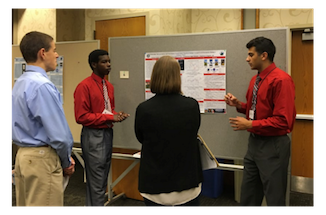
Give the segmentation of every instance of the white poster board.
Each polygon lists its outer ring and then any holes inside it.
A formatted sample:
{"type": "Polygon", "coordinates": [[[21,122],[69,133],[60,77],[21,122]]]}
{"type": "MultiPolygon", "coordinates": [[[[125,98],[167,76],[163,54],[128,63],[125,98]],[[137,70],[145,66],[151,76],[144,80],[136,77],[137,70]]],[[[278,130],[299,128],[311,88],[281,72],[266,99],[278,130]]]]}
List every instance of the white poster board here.
{"type": "MultiPolygon", "coordinates": [[[[57,59],[57,66],[55,70],[53,71],[47,72],[47,76],[48,76],[50,81],[54,84],[60,93],[61,94],[62,102],[63,104],[63,64],[64,58],[63,56],[59,56],[57,59]]],[[[26,65],[27,65],[23,57],[18,57],[14,59],[14,81],[16,81],[26,70],[26,65]]]]}
{"type": "Polygon", "coordinates": [[[175,58],[179,62],[181,70],[180,72],[182,84],[182,91],[185,96],[192,97],[198,101],[201,113],[226,113],[226,105],[224,101],[224,97],[226,92],[226,50],[213,50],[209,51],[205,50],[205,51],[162,52],[151,52],[145,53],[145,99],[147,100],[155,95],[150,91],[150,82],[152,70],[155,63],[160,57],[167,55],[175,58]]]}

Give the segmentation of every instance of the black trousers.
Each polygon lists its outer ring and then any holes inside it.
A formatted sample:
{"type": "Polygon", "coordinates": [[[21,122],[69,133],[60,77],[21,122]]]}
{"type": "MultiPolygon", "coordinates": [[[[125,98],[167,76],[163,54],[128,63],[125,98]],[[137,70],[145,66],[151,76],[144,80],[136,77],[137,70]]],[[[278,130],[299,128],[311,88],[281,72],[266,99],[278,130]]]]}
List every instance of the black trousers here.
{"type": "Polygon", "coordinates": [[[288,168],[290,153],[290,139],[287,135],[281,136],[273,136],[267,137],[250,134],[249,139],[248,150],[244,158],[244,165],[243,178],[241,190],[240,204],[243,206],[261,206],[264,195],[268,206],[285,206],[285,200],[287,184],[288,168]]]}
{"type": "Polygon", "coordinates": [[[112,144],[113,132],[112,128],[102,129],[96,129],[87,127],[83,127],[81,135],[81,144],[84,161],[85,165],[86,175],[86,206],[104,206],[105,195],[107,184],[108,175],[111,163],[112,151],[112,144]]]}

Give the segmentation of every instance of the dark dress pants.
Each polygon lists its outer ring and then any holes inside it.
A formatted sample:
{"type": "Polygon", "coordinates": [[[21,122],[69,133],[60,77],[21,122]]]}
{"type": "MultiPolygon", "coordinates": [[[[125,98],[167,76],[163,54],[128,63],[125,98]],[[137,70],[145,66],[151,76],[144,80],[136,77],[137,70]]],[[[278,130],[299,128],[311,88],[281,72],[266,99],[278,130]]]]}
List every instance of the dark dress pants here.
{"type": "Polygon", "coordinates": [[[105,194],[107,186],[107,180],[111,162],[112,150],[112,144],[113,132],[112,128],[102,129],[96,129],[87,127],[83,127],[81,135],[81,144],[84,161],[85,165],[86,175],[86,206],[104,206],[105,194]]]}
{"type": "Polygon", "coordinates": [[[287,184],[288,168],[290,153],[290,139],[287,135],[281,136],[275,136],[267,137],[250,134],[249,138],[248,151],[244,158],[244,164],[243,179],[241,189],[240,205],[245,206],[261,206],[264,195],[268,206],[285,206],[285,200],[287,184]]]}

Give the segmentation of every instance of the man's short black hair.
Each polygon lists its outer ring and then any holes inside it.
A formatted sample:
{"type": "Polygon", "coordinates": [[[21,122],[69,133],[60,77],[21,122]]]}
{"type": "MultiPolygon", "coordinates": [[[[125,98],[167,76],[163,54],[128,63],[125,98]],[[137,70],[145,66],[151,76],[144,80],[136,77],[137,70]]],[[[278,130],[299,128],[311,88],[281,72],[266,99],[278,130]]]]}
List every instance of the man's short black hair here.
{"type": "Polygon", "coordinates": [[[88,61],[91,68],[93,71],[92,65],[90,64],[94,63],[98,63],[99,59],[99,56],[105,55],[109,55],[107,51],[105,50],[99,49],[95,49],[97,50],[92,51],[89,55],[88,61]]]}
{"type": "Polygon", "coordinates": [[[246,44],[246,46],[249,50],[251,47],[255,47],[256,51],[258,54],[262,54],[263,52],[267,52],[268,54],[268,59],[272,62],[273,62],[274,56],[276,52],[276,50],[275,46],[271,40],[267,38],[263,37],[258,37],[253,39],[246,44]]]}

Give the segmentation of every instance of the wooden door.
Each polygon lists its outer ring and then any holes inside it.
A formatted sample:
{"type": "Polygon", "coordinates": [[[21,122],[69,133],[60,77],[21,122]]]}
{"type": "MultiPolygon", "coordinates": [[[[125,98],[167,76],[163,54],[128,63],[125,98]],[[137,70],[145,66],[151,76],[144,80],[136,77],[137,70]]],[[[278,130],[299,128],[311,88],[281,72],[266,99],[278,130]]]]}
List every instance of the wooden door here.
{"type": "MultiPolygon", "coordinates": [[[[146,31],[145,16],[138,17],[117,19],[96,21],[95,26],[96,28],[95,39],[100,40],[100,48],[104,50],[109,50],[108,38],[112,37],[131,36],[141,36],[146,35],[146,31]]],[[[115,194],[125,193],[126,197],[139,200],[143,200],[143,199],[138,190],[138,181],[139,163],[113,188],[115,194]]],[[[112,171],[112,181],[115,181],[123,172],[134,161],[117,159],[112,159],[112,169],[109,171],[112,171]]],[[[117,153],[121,153],[132,154],[136,152],[135,150],[122,149],[118,148],[113,148],[113,152],[117,153]]],[[[121,99],[120,97],[115,99],[121,99]]],[[[119,72],[117,71],[111,71],[114,72],[119,72]]]]}
{"type": "Polygon", "coordinates": [[[100,48],[104,50],[109,50],[108,43],[108,38],[111,37],[132,36],[138,36],[145,35],[146,33],[145,16],[140,16],[142,17],[138,17],[126,18],[118,19],[106,20],[96,21],[95,26],[96,28],[95,39],[100,40],[100,48]]]}
{"type": "MultiPolygon", "coordinates": [[[[302,29],[297,31],[292,31],[292,41],[291,74],[295,84],[295,89],[296,97],[295,102],[297,114],[309,114],[313,115],[313,40],[305,41],[302,40],[302,29]]],[[[296,120],[292,134],[292,149],[291,172],[292,176],[300,176],[309,178],[313,178],[313,120],[296,120]]]]}

